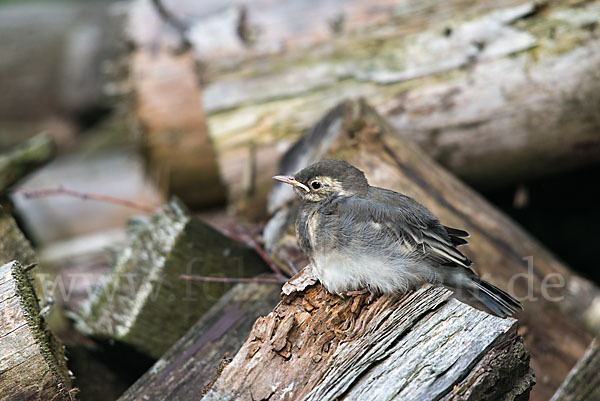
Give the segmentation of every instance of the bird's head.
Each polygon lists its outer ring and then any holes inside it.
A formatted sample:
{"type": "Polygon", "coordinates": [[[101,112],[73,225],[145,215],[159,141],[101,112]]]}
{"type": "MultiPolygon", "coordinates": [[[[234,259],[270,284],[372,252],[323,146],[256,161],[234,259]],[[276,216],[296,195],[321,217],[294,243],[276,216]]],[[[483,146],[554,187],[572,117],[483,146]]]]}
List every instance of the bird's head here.
{"type": "Polygon", "coordinates": [[[319,202],[331,196],[343,196],[362,195],[366,193],[368,189],[368,183],[363,172],[345,161],[336,159],[330,159],[317,162],[309,166],[292,176],[275,176],[274,179],[292,185],[296,193],[303,201],[312,202],[319,202]]]}

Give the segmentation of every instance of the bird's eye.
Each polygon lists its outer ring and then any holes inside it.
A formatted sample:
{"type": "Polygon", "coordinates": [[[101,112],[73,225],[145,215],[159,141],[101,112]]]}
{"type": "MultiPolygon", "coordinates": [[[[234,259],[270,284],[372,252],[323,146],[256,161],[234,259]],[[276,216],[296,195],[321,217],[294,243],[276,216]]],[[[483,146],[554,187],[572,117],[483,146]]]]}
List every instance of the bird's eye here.
{"type": "Polygon", "coordinates": [[[316,190],[320,188],[321,186],[320,182],[316,181],[314,181],[311,183],[311,187],[316,190]]]}

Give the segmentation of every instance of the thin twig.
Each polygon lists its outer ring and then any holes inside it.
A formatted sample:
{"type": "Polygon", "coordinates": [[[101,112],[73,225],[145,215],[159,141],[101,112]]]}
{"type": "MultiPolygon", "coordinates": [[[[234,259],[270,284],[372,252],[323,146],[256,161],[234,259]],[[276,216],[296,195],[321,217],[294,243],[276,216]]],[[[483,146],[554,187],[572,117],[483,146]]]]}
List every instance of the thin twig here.
{"type": "Polygon", "coordinates": [[[32,270],[39,265],[37,264],[39,263],[32,263],[28,265],[23,267],[23,270],[27,272],[27,271],[31,271],[32,270]]]}
{"type": "Polygon", "coordinates": [[[167,9],[161,0],[151,0],[157,12],[163,21],[172,26],[176,30],[180,37],[186,47],[189,46],[189,42],[187,38],[187,32],[189,28],[186,23],[177,17],[170,11],[167,9]]]}
{"type": "Polygon", "coordinates": [[[81,199],[82,200],[92,200],[109,203],[136,209],[148,212],[152,212],[156,210],[156,208],[151,206],[128,200],[106,195],[87,193],[60,187],[53,189],[27,190],[20,190],[14,191],[24,195],[28,199],[35,199],[45,197],[61,195],[65,195],[81,199]]]}
{"type": "Polygon", "coordinates": [[[264,250],[256,240],[251,236],[247,234],[243,234],[239,235],[231,230],[224,229],[226,235],[233,239],[244,243],[248,246],[252,248],[267,264],[273,272],[279,276],[285,276],[282,272],[279,267],[264,250]]]}
{"type": "Polygon", "coordinates": [[[180,275],[180,279],[202,281],[209,282],[232,283],[236,282],[257,283],[265,283],[282,284],[287,280],[282,276],[279,278],[256,277],[252,278],[241,278],[219,277],[198,276],[192,275],[180,275]]]}

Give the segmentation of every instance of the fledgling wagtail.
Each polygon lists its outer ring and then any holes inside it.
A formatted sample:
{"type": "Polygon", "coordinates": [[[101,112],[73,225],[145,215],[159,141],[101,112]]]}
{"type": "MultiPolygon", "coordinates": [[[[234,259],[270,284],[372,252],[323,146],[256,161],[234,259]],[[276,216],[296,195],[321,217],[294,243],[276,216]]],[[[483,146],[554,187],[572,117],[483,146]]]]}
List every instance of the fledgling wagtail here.
{"type": "Polygon", "coordinates": [[[469,267],[472,262],[458,250],[458,246],[467,244],[465,238],[470,235],[465,231],[444,226],[439,221],[429,210],[411,198],[393,191],[369,185],[362,171],[342,160],[322,160],[304,169],[293,176],[276,176],[275,179],[292,185],[302,202],[296,222],[296,234],[300,247],[308,256],[316,276],[329,292],[341,294],[367,289],[373,293],[403,293],[425,282],[443,285],[455,290],[462,289],[480,301],[495,314],[504,317],[512,315],[523,308],[518,301],[502,290],[480,279],[469,267]]]}

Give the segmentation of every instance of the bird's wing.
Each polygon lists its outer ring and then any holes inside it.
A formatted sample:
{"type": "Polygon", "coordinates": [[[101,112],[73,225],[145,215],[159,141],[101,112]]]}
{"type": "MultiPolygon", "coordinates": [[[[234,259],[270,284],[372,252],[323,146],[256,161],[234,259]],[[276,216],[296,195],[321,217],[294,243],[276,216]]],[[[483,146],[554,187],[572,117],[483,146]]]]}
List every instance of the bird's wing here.
{"type": "Polygon", "coordinates": [[[468,244],[468,241],[464,238],[467,238],[471,235],[466,231],[446,226],[442,226],[446,231],[448,234],[450,239],[454,246],[458,247],[459,246],[468,244]]]}
{"type": "Polygon", "coordinates": [[[441,265],[468,267],[473,263],[455,247],[466,243],[464,237],[469,236],[467,232],[443,226],[431,212],[411,198],[391,191],[381,190],[385,192],[373,195],[368,199],[354,196],[341,198],[330,206],[336,209],[334,213],[340,216],[350,216],[355,222],[362,223],[372,221],[380,224],[394,234],[403,245],[407,246],[426,259],[441,265]]]}

